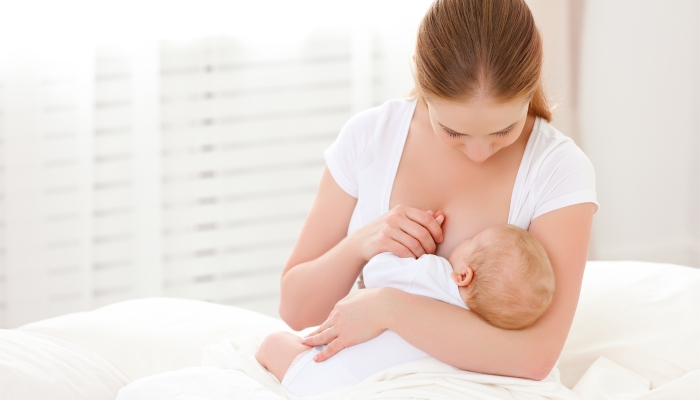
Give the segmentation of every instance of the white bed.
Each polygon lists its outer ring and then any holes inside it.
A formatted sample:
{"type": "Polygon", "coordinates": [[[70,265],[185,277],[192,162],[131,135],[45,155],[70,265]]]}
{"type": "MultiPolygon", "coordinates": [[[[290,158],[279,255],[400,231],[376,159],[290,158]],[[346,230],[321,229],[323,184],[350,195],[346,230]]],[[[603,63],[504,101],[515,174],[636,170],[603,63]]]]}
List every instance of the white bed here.
{"type": "MultiPolygon", "coordinates": [[[[46,399],[87,400],[115,399],[119,391],[127,385],[120,396],[150,387],[159,387],[158,396],[139,397],[153,399],[216,399],[220,398],[281,399],[287,396],[257,370],[210,360],[217,349],[232,345],[240,354],[253,353],[268,331],[289,329],[279,320],[238,308],[182,299],[152,298],[121,302],[89,312],[71,314],[37,322],[12,330],[0,330],[0,400],[46,399]],[[193,371],[214,381],[186,381],[193,371]],[[217,395],[213,390],[222,385],[217,395]]],[[[564,397],[520,390],[501,378],[450,370],[438,364],[421,365],[422,373],[410,374],[406,366],[363,383],[364,392],[344,392],[336,398],[449,398],[461,392],[466,399],[476,386],[501,389],[475,393],[473,398],[562,398],[646,400],[657,399],[700,399],[700,270],[672,265],[635,262],[588,262],[581,297],[574,323],[558,365],[564,397]],[[450,374],[449,385],[443,382],[450,374]]]]}

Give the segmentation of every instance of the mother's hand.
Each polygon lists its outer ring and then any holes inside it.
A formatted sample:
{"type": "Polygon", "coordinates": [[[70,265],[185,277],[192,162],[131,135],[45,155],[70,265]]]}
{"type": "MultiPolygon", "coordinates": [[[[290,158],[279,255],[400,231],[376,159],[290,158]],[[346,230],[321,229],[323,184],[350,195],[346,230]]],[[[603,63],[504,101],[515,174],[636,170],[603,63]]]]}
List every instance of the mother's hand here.
{"type": "Polygon", "coordinates": [[[414,257],[418,258],[424,254],[433,254],[436,249],[436,243],[443,243],[443,235],[441,225],[445,217],[442,211],[435,213],[401,205],[397,205],[385,214],[356,231],[352,234],[353,240],[359,240],[361,256],[366,261],[375,255],[384,252],[390,252],[402,258],[414,257]]]}
{"type": "Polygon", "coordinates": [[[303,339],[302,343],[309,346],[328,345],[318,354],[313,359],[318,362],[326,360],[344,348],[367,341],[377,336],[387,329],[386,319],[390,308],[389,300],[392,288],[372,288],[359,290],[351,293],[337,303],[327,319],[320,327],[303,339]]]}

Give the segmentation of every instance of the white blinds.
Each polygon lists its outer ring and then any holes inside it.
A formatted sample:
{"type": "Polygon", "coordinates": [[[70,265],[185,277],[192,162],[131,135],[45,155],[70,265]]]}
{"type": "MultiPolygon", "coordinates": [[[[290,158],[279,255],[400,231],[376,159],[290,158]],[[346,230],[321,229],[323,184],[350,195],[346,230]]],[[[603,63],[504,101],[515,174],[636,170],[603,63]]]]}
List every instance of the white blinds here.
{"type": "Polygon", "coordinates": [[[92,152],[93,64],[83,51],[64,57],[19,58],[16,64],[4,67],[2,83],[2,115],[3,215],[4,280],[2,295],[4,302],[3,324],[10,326],[71,311],[85,309],[91,306],[90,282],[92,278],[90,264],[92,245],[91,192],[92,152]]]}
{"type": "Polygon", "coordinates": [[[54,59],[16,58],[0,74],[0,299],[0,327],[10,327],[59,314],[89,309],[129,298],[160,295],[191,298],[242,306],[276,316],[279,297],[279,275],[312,201],[324,165],[323,152],[350,116],[387,98],[405,95],[410,82],[392,93],[397,74],[388,69],[380,41],[366,31],[344,30],[320,31],[294,43],[251,45],[232,37],[215,37],[182,43],[165,41],[118,47],[103,46],[54,59]]]}
{"type": "Polygon", "coordinates": [[[161,47],[161,128],[163,185],[163,272],[164,294],[239,305],[274,314],[278,303],[279,274],[311,203],[324,164],[322,152],[334,139],[340,127],[352,114],[353,93],[351,39],[348,35],[318,35],[295,47],[246,47],[232,39],[211,39],[185,45],[167,44],[161,47]]]}
{"type": "Polygon", "coordinates": [[[133,296],[134,270],[138,268],[149,269],[149,265],[138,265],[134,253],[135,229],[134,222],[137,206],[134,196],[135,181],[134,158],[134,95],[133,88],[134,74],[129,54],[117,49],[102,47],[97,50],[95,60],[94,148],[94,160],[92,217],[93,221],[92,288],[93,308],[133,296]]]}

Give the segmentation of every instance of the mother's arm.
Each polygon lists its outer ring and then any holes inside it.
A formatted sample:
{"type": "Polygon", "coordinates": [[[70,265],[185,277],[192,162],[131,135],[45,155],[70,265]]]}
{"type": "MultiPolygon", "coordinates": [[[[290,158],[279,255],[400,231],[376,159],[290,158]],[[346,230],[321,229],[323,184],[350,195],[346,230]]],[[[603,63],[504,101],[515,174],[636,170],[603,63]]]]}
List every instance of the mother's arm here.
{"type": "Polygon", "coordinates": [[[554,270],[556,286],[553,301],[544,315],[531,327],[516,331],[503,330],[489,325],[469,311],[431,299],[388,288],[360,291],[338,303],[331,316],[322,326],[323,330],[305,343],[309,345],[331,343],[319,356],[318,360],[323,360],[343,348],[357,343],[364,335],[355,331],[365,329],[372,331],[391,329],[412,344],[438,359],[459,368],[478,372],[527,378],[540,380],[545,378],[553,367],[563,347],[571,325],[578,300],[589,242],[594,206],[591,202],[567,207],[540,216],[532,222],[529,230],[541,243],[547,252],[554,270]],[[358,303],[363,303],[360,297],[370,295],[370,291],[374,291],[371,301],[378,305],[373,311],[377,316],[368,320],[380,323],[380,329],[375,326],[365,327],[343,322],[356,313],[358,303]]]}
{"type": "Polygon", "coordinates": [[[437,242],[442,242],[442,232],[438,223],[425,211],[399,206],[347,237],[348,226],[357,200],[341,189],[326,168],[323,174],[316,197],[293,250],[282,272],[281,287],[280,315],[291,328],[298,330],[323,323],[338,301],[348,294],[366,262],[374,255],[387,251],[403,257],[418,257],[425,253],[434,253],[437,242]]]}

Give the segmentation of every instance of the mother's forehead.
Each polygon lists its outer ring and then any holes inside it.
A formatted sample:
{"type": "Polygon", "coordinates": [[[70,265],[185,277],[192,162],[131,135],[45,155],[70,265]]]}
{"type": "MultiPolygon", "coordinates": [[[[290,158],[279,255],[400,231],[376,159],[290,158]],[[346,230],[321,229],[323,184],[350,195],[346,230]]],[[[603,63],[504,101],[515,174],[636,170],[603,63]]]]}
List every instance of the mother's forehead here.
{"type": "Polygon", "coordinates": [[[528,101],[520,101],[503,104],[484,101],[468,102],[458,102],[439,99],[427,102],[431,117],[438,123],[444,127],[455,132],[468,135],[477,135],[497,133],[520,121],[527,115],[528,101]]]}

